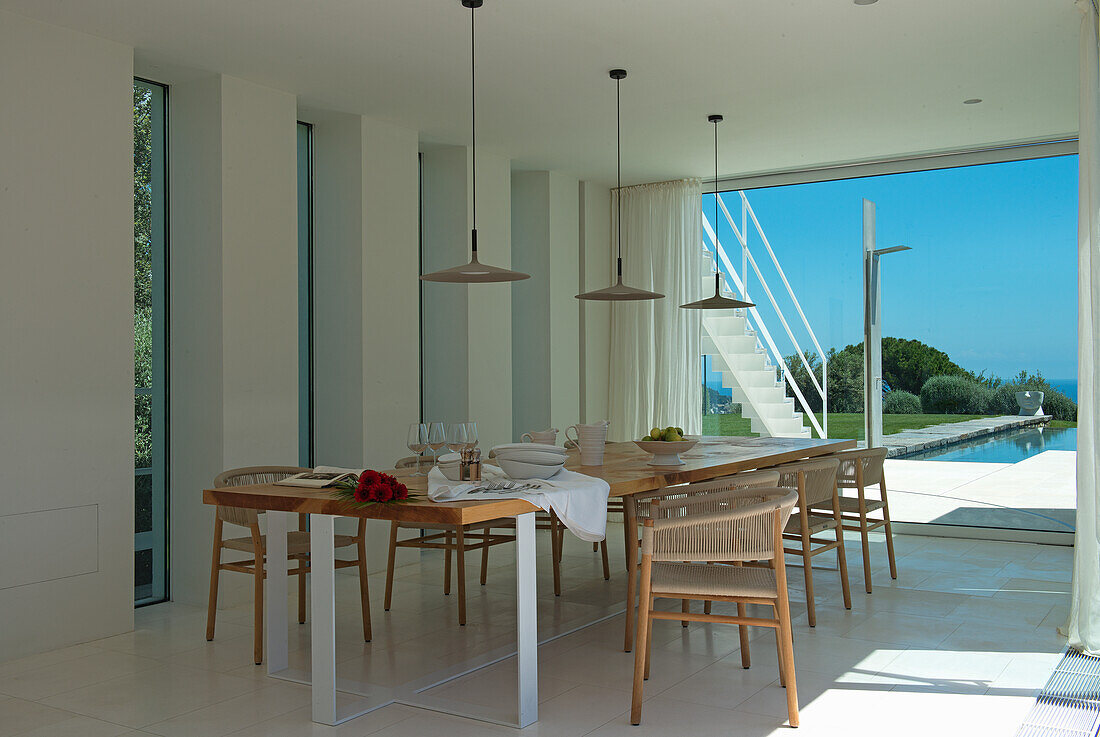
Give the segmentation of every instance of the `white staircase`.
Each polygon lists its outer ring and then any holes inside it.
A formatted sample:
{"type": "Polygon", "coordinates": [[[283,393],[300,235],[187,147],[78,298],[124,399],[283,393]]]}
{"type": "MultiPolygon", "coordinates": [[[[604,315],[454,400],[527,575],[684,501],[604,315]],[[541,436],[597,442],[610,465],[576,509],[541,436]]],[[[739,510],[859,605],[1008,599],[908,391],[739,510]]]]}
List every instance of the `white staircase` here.
{"type": "MultiPolygon", "coordinates": [[[[702,314],[701,354],[712,357],[714,369],[721,372],[723,387],[732,390],[732,401],[741,404],[742,416],[750,419],[752,432],[771,437],[812,437],[811,429],[804,424],[804,412],[809,412],[809,405],[793,379],[790,370],[755,307],[744,309],[702,314]],[[795,396],[788,396],[788,388],[795,396]]],[[[748,247],[748,227],[749,217],[768,252],[813,344],[824,362],[824,354],[744,194],[740,192],[742,207],[741,228],[735,224],[724,203],[720,200],[721,209],[741,248],[742,264],[739,276],[721,243],[716,240],[713,228],[704,211],[704,226],[709,242],[704,241],[702,275],[704,294],[713,289],[715,269],[723,275],[723,293],[727,288],[727,279],[733,282],[732,296],[750,301],[745,286],[750,265],[799,357],[809,371],[809,365],[772,293],[748,247]]],[[[827,413],[823,415],[826,423],[824,428],[812,413],[807,417],[819,437],[827,437],[827,413]]],[[[821,396],[823,408],[827,411],[826,388],[813,377],[814,388],[821,396]]]]}

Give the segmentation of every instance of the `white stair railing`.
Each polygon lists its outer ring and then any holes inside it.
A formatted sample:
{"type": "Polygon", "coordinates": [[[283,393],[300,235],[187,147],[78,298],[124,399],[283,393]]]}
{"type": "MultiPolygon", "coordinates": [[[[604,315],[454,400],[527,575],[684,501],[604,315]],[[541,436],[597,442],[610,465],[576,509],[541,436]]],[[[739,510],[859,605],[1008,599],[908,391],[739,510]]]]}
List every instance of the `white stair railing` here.
{"type": "MultiPolygon", "coordinates": [[[[791,389],[808,419],[821,438],[827,437],[828,419],[827,378],[827,358],[756,216],[743,192],[738,192],[742,204],[740,229],[735,223],[722,198],[718,197],[719,205],[741,248],[742,270],[739,276],[721,243],[716,239],[714,230],[704,210],[703,217],[704,229],[709,240],[718,271],[732,279],[741,297],[750,302],[747,289],[748,267],[751,267],[806,371],[815,390],[821,398],[823,424],[819,422],[802,392],[795,381],[785,358],[776,346],[756,307],[749,308],[750,323],[764,339],[764,345],[777,366],[781,367],[784,381],[791,389]],[[819,382],[788,322],[748,246],[747,230],[749,219],[762,241],[815,348],[821,361],[822,377],[819,382]]],[[[709,244],[704,240],[704,248],[709,244]]]]}

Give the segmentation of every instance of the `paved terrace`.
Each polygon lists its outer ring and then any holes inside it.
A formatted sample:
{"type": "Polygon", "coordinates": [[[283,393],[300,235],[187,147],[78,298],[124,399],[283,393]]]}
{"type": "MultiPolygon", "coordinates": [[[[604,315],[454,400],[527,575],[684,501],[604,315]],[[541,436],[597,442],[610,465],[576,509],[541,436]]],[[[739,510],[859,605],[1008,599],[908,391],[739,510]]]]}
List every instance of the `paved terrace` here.
{"type": "MultiPolygon", "coordinates": [[[[920,429],[908,430],[884,436],[883,445],[889,449],[888,457],[893,458],[911,453],[988,435],[1007,430],[1045,424],[1053,418],[1049,415],[1029,416],[1008,415],[1008,416],[985,417],[961,422],[937,425],[920,429]]],[[[866,447],[865,441],[859,441],[859,447],[866,447]]]]}

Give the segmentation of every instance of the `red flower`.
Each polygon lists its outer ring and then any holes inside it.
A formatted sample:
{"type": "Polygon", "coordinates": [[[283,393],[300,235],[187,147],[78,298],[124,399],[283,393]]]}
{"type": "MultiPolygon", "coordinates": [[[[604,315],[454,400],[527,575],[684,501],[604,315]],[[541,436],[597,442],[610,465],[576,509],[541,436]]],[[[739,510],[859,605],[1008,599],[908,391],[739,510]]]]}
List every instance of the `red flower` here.
{"type": "Polygon", "coordinates": [[[367,470],[362,473],[352,494],[355,501],[362,503],[384,503],[397,500],[404,500],[408,498],[408,488],[392,475],[371,470],[367,470]]]}

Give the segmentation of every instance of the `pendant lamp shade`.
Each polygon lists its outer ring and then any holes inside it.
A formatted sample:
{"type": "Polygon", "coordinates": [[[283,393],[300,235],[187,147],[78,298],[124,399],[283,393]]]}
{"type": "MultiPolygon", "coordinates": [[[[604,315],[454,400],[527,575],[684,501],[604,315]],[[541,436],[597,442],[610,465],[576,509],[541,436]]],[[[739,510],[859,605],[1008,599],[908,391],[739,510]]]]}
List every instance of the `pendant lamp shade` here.
{"type": "Polygon", "coordinates": [[[616,117],[617,139],[617,192],[616,196],[617,208],[617,268],[615,284],[601,289],[586,292],[576,295],[577,299],[592,301],[644,301],[664,298],[664,294],[629,286],[623,283],[622,272],[622,228],[621,205],[622,194],[621,179],[621,122],[619,98],[619,83],[628,73],[622,69],[612,69],[609,73],[610,78],[616,81],[616,117]]]}
{"type": "Polygon", "coordinates": [[[495,283],[516,281],[531,278],[528,274],[482,263],[478,259],[476,207],[476,109],[474,21],[474,10],[482,6],[484,0],[460,0],[462,6],[470,10],[471,68],[471,127],[472,213],[473,227],[471,231],[471,259],[469,263],[421,275],[419,280],[433,282],[458,283],[495,283]]]}
{"type": "MultiPolygon", "coordinates": [[[[713,296],[679,306],[683,309],[720,310],[753,307],[753,303],[721,296],[721,272],[719,268],[715,274],[715,291],[713,296]]],[[[723,116],[715,114],[708,116],[708,121],[714,125],[715,179],[715,235],[714,239],[716,248],[718,243],[719,214],[718,203],[718,149],[717,124],[723,120],[723,116]]]]}

